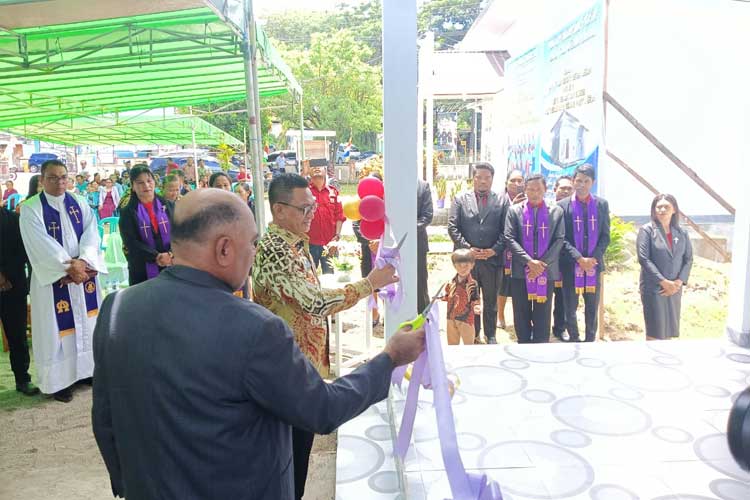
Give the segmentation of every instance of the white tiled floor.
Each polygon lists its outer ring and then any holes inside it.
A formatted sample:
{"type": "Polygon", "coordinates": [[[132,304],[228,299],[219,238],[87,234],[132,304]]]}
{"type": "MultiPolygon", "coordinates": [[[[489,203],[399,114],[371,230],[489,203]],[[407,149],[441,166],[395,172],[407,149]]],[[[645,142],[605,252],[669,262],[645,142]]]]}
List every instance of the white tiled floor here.
{"type": "MultiPolygon", "coordinates": [[[[750,500],[750,475],[737,467],[729,453],[724,432],[733,396],[750,384],[750,353],[724,341],[644,342],[450,347],[445,350],[447,371],[458,376],[461,384],[452,402],[461,456],[466,468],[486,473],[500,484],[505,500],[559,499],[602,500],[750,500]]],[[[392,390],[391,399],[395,412],[395,422],[390,421],[385,400],[340,428],[337,467],[337,499],[440,499],[452,497],[445,475],[430,391],[422,389],[411,446],[400,475],[394,459],[392,435],[403,408],[404,391],[392,390]]]]}

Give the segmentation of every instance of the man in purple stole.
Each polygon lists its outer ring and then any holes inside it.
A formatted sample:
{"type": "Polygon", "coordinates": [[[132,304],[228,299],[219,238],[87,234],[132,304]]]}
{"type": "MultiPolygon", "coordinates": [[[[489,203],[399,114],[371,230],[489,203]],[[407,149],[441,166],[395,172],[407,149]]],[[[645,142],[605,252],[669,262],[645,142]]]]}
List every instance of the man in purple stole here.
{"type": "Polygon", "coordinates": [[[549,341],[550,331],[552,297],[555,277],[559,275],[558,260],[565,236],[562,212],[558,206],[549,206],[545,204],[546,180],[540,174],[533,174],[526,179],[525,188],[527,199],[524,203],[514,205],[509,209],[506,221],[504,234],[506,242],[512,253],[511,280],[511,294],[513,306],[515,328],[519,343],[543,343],[549,341]]]}
{"type": "Polygon", "coordinates": [[[49,160],[42,165],[40,181],[44,188],[43,192],[26,200],[21,209],[20,226],[23,242],[33,270],[30,287],[32,322],[32,340],[38,386],[43,393],[52,394],[57,401],[68,402],[72,399],[71,386],[78,381],[90,380],[93,373],[92,337],[102,296],[96,272],[106,272],[102,257],[96,218],[84,199],[66,192],[67,170],[64,164],[57,160],[49,160]]]}
{"type": "Polygon", "coordinates": [[[563,278],[563,291],[566,314],[566,325],[571,341],[580,341],[580,337],[576,314],[580,295],[582,294],[585,308],[585,341],[592,342],[596,339],[601,285],[601,274],[604,270],[604,255],[610,242],[610,215],[607,201],[591,194],[596,174],[594,168],[587,163],[576,169],[573,182],[575,193],[572,197],[560,201],[559,205],[564,213],[566,236],[560,264],[563,278]]]}

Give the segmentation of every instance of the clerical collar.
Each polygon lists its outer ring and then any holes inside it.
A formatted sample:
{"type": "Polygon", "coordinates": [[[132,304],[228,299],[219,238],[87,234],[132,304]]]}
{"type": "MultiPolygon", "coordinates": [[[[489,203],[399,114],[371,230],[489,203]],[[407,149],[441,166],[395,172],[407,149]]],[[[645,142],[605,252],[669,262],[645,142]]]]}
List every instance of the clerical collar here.
{"type": "Polygon", "coordinates": [[[61,194],[63,195],[55,196],[45,192],[44,194],[48,201],[51,201],[59,203],[63,202],[65,197],[65,193],[61,194]]]}

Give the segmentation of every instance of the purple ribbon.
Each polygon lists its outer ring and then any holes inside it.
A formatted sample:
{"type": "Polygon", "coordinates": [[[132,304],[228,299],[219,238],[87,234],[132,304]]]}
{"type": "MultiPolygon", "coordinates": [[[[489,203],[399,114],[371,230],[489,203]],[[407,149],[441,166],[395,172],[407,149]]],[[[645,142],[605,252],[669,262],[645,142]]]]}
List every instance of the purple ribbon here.
{"type": "MultiPolygon", "coordinates": [[[[433,304],[425,324],[426,348],[415,362],[409,386],[400,429],[396,445],[396,452],[403,460],[409,447],[415,419],[420,385],[432,390],[442,456],[454,500],[502,500],[502,495],[498,484],[490,480],[486,474],[467,473],[465,469],[459,452],[447,376],[442,351],[439,329],[437,304],[433,304]]],[[[398,370],[394,370],[393,381],[398,370]]]]}
{"type": "MultiPolygon", "coordinates": [[[[597,204],[593,195],[590,195],[587,204],[587,217],[583,217],[583,203],[579,201],[574,194],[571,201],[573,216],[573,225],[574,241],[576,249],[585,257],[591,257],[596,247],[598,231],[597,208],[597,204]],[[584,249],[584,232],[588,232],[588,247],[584,249]]],[[[585,293],[596,293],[596,264],[590,271],[584,271],[576,261],[575,266],[575,285],[576,293],[580,294],[585,293]]]]}
{"type": "MultiPolygon", "coordinates": [[[[137,207],[138,233],[141,240],[150,248],[157,251],[151,219],[147,210],[142,203],[138,202],[137,207]]],[[[153,208],[157,221],[157,228],[164,248],[170,248],[170,223],[166,211],[166,206],[161,203],[158,197],[154,197],[153,208]]],[[[159,274],[159,266],[154,262],[146,262],[146,269],[147,279],[151,279],[155,277],[159,274]]]]}
{"type": "MultiPolygon", "coordinates": [[[[392,247],[388,248],[384,246],[384,236],[381,236],[378,247],[378,251],[373,264],[376,268],[381,269],[390,264],[394,267],[397,275],[401,276],[400,268],[401,268],[400,250],[396,247],[392,247]]],[[[383,301],[387,303],[394,309],[398,309],[402,303],[404,294],[403,288],[400,283],[395,283],[388,285],[380,290],[378,294],[383,301]]],[[[368,305],[371,309],[375,307],[374,301],[372,297],[368,305]]]]}
{"type": "MultiPolygon", "coordinates": [[[[538,259],[546,253],[551,239],[551,230],[549,220],[549,210],[544,202],[537,208],[536,219],[535,223],[534,209],[527,201],[523,208],[523,215],[522,238],[523,247],[527,254],[534,259],[538,259]],[[534,242],[536,241],[536,252],[534,242]]],[[[540,275],[534,279],[529,278],[529,270],[526,266],[525,271],[528,300],[542,303],[547,301],[548,274],[546,270],[540,275]]]]}

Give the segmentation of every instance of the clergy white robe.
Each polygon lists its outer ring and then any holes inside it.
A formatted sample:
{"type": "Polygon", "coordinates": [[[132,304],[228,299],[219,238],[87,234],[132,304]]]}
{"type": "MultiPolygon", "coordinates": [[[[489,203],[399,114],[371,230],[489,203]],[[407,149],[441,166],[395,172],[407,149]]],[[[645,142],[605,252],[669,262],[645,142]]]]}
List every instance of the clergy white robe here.
{"type": "MultiPolygon", "coordinates": [[[[80,208],[84,230],[79,244],[69,216],[65,210],[64,196],[55,197],[45,194],[48,204],[59,212],[64,246],[60,245],[46,230],[40,197],[35,195],[21,205],[20,226],[23,242],[33,269],[30,288],[32,327],[32,343],[37,379],[36,384],[43,393],[51,394],[68,387],[77,381],[92,376],[94,365],[92,347],[93,335],[97,316],[88,317],[83,285],[72,284],[68,285],[75,325],[75,334],[60,337],[54,308],[52,284],[66,275],[67,262],[76,257],[86,261],[91,268],[101,273],[107,273],[101,251],[96,217],[84,199],[74,195],[80,208]]],[[[98,303],[101,307],[103,297],[98,276],[96,280],[98,303]]]]}

